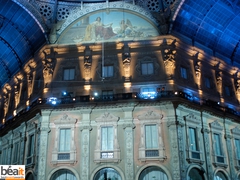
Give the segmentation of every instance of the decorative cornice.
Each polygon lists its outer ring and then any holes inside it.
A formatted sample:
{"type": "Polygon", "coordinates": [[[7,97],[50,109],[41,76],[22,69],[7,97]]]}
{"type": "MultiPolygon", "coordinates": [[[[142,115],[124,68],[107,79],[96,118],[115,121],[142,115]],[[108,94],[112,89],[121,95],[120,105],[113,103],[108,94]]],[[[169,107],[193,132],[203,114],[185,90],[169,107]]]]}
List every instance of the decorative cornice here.
{"type": "Polygon", "coordinates": [[[114,116],[115,115],[108,113],[110,112],[105,112],[105,113],[100,116],[101,117],[96,118],[96,122],[104,122],[102,121],[107,122],[116,122],[121,118],[114,116]]]}
{"type": "Polygon", "coordinates": [[[77,119],[72,118],[67,115],[68,114],[63,114],[61,118],[54,121],[54,124],[75,124],[77,121],[77,119]]]}
{"type": "Polygon", "coordinates": [[[214,121],[213,122],[209,124],[212,129],[214,129],[222,131],[223,129],[223,128],[220,123],[216,120],[214,121]]]}
{"type": "Polygon", "coordinates": [[[236,128],[231,129],[231,131],[233,135],[237,135],[240,136],[240,131],[239,127],[234,127],[236,128]]]}
{"type": "Polygon", "coordinates": [[[162,119],[163,118],[163,114],[156,114],[156,113],[152,111],[149,111],[143,114],[138,116],[138,119],[141,120],[149,120],[158,119],[162,119]]]}

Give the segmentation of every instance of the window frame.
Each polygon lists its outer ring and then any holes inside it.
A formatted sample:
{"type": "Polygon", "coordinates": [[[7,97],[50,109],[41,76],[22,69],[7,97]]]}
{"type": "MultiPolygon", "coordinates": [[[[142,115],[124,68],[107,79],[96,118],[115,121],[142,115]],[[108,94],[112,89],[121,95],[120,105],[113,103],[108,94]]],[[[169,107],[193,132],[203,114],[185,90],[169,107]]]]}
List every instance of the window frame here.
{"type": "Polygon", "coordinates": [[[190,112],[189,114],[183,117],[183,118],[185,121],[186,134],[187,144],[186,152],[187,154],[187,161],[191,163],[198,163],[202,165],[204,163],[203,150],[199,147],[203,147],[203,143],[200,135],[201,133],[201,124],[198,123],[202,120],[200,120],[200,116],[199,112],[190,112]],[[191,147],[191,138],[190,129],[194,129],[195,133],[195,140],[197,149],[196,150],[192,150],[191,147]],[[198,155],[199,157],[199,158],[197,157],[198,155]]]}
{"type": "Polygon", "coordinates": [[[102,73],[102,78],[110,78],[114,77],[114,65],[110,64],[105,64],[107,65],[103,65],[102,68],[102,72],[101,75],[102,73]]]}
{"type": "Polygon", "coordinates": [[[240,170],[240,146],[239,149],[239,157],[238,159],[237,152],[237,148],[235,140],[238,139],[240,144],[240,129],[236,126],[235,128],[231,129],[232,136],[233,150],[234,158],[235,168],[238,170],[240,170]]]}
{"type": "Polygon", "coordinates": [[[96,144],[94,152],[94,162],[98,163],[105,162],[120,162],[120,149],[117,136],[117,128],[118,122],[120,118],[115,116],[114,115],[107,112],[106,112],[99,117],[95,119],[97,130],[96,144]],[[109,158],[108,155],[106,158],[102,158],[102,153],[104,153],[108,151],[103,151],[101,146],[102,140],[102,127],[112,127],[113,129],[113,150],[111,151],[112,155],[109,154],[109,158]]]}
{"type": "Polygon", "coordinates": [[[70,81],[75,80],[76,69],[73,67],[72,68],[70,67],[68,68],[64,68],[63,71],[63,80],[66,81],[70,81]],[[72,78],[71,71],[73,71],[73,76],[72,78]],[[66,71],[70,71],[68,73],[68,77],[66,73],[67,73],[66,71]]]}
{"type": "Polygon", "coordinates": [[[226,153],[223,152],[226,152],[224,148],[227,148],[223,146],[223,126],[217,121],[219,120],[216,120],[209,124],[211,129],[211,135],[212,145],[213,159],[213,163],[217,168],[217,166],[222,167],[227,167],[226,153]],[[222,155],[218,154],[217,155],[216,149],[216,145],[215,135],[218,135],[219,139],[219,147],[220,145],[222,155]]]}
{"type": "Polygon", "coordinates": [[[232,95],[231,86],[225,85],[224,88],[224,94],[228,97],[232,97],[232,95]]]}
{"type": "Polygon", "coordinates": [[[78,120],[70,117],[66,114],[64,114],[64,115],[50,124],[51,129],[55,129],[55,134],[54,139],[55,137],[54,143],[55,141],[52,153],[52,164],[56,165],[57,164],[66,163],[73,164],[77,161],[76,156],[75,138],[75,129],[77,121],[78,120]],[[60,135],[61,129],[69,129],[70,133],[70,147],[69,152],[65,151],[66,152],[61,152],[60,149],[60,139],[61,141],[60,135]]]}
{"type": "Polygon", "coordinates": [[[180,66],[180,70],[181,78],[185,79],[186,81],[188,78],[188,69],[186,67],[182,66],[180,66]]]}
{"type": "Polygon", "coordinates": [[[162,122],[163,115],[161,114],[157,114],[156,112],[150,111],[148,111],[138,116],[138,119],[140,123],[140,128],[139,132],[141,135],[140,142],[138,150],[139,160],[141,161],[152,160],[156,160],[163,161],[166,159],[165,152],[164,144],[162,136],[162,122]],[[156,125],[157,136],[158,144],[158,148],[155,148],[154,151],[156,152],[150,152],[154,155],[152,156],[148,156],[148,150],[146,147],[146,141],[145,126],[147,125],[156,125]],[[158,151],[158,155],[157,156],[156,151],[158,151]]]}
{"type": "Polygon", "coordinates": [[[153,61],[144,61],[140,63],[141,67],[141,75],[146,76],[155,74],[154,73],[154,65],[153,61]],[[149,65],[153,65],[152,66],[151,68],[153,69],[148,69],[150,68],[149,65]],[[146,73],[142,73],[145,72],[146,71],[146,73]]]}
{"type": "Polygon", "coordinates": [[[206,77],[205,75],[204,80],[204,86],[209,89],[212,87],[211,80],[211,78],[210,77],[206,77]]]}

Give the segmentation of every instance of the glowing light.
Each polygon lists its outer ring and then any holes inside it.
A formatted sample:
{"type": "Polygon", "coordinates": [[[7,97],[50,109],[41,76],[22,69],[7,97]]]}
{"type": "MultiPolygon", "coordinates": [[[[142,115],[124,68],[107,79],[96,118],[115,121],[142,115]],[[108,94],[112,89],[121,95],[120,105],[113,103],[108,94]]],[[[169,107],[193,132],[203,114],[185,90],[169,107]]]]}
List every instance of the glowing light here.
{"type": "Polygon", "coordinates": [[[98,93],[96,92],[95,91],[94,96],[98,96],[98,93]]]}
{"type": "Polygon", "coordinates": [[[27,101],[26,102],[26,106],[29,106],[30,102],[29,104],[29,100],[27,101]]]}
{"type": "Polygon", "coordinates": [[[52,104],[52,105],[56,105],[57,103],[57,98],[55,97],[50,97],[49,99],[48,97],[48,102],[52,104]]]}
{"type": "Polygon", "coordinates": [[[72,100],[75,101],[77,99],[73,98],[72,100]]]}
{"type": "Polygon", "coordinates": [[[17,114],[16,110],[13,111],[13,116],[16,116],[17,114]]]}
{"type": "Polygon", "coordinates": [[[124,84],[125,89],[126,88],[130,88],[132,84],[131,82],[127,82],[125,83],[124,84]]]}
{"type": "Polygon", "coordinates": [[[91,89],[91,85],[84,85],[84,89],[86,90],[90,90],[91,89]]]}

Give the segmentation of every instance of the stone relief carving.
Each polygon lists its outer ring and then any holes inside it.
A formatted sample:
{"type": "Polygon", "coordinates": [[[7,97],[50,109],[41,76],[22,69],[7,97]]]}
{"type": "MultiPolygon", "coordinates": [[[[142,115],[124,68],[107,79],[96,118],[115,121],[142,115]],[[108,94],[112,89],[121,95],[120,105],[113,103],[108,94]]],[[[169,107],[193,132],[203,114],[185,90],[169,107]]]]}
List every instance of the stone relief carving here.
{"type": "Polygon", "coordinates": [[[130,180],[134,179],[134,167],[133,169],[134,165],[133,160],[134,155],[133,148],[134,147],[133,142],[133,129],[131,127],[127,127],[126,129],[125,127],[125,138],[126,152],[125,150],[126,155],[125,168],[126,176],[126,180],[130,180]]]}
{"type": "Polygon", "coordinates": [[[26,72],[27,80],[28,96],[28,100],[32,94],[33,90],[33,88],[35,77],[36,72],[35,69],[37,65],[35,61],[33,60],[31,60],[25,65],[24,70],[26,72]]]}
{"type": "Polygon", "coordinates": [[[216,120],[214,121],[211,123],[210,122],[210,127],[214,129],[222,131],[223,129],[223,128],[220,123],[216,120]]]}
{"type": "Polygon", "coordinates": [[[240,102],[240,79],[237,79],[236,86],[236,93],[239,104],[240,102]]]}
{"type": "Polygon", "coordinates": [[[238,127],[234,127],[236,128],[231,129],[231,131],[233,135],[237,135],[240,136],[240,128],[238,127]]]}
{"type": "Polygon", "coordinates": [[[123,54],[123,60],[122,60],[124,72],[125,81],[130,81],[130,66],[131,60],[130,53],[126,52],[123,54]]]}
{"type": "Polygon", "coordinates": [[[222,73],[220,70],[219,73],[218,71],[216,75],[217,89],[220,95],[222,95],[222,73]]]}
{"type": "Polygon", "coordinates": [[[48,88],[50,83],[51,83],[54,70],[54,63],[55,63],[53,59],[49,58],[46,58],[42,60],[43,67],[43,71],[44,85],[45,88],[48,88]]]}
{"type": "Polygon", "coordinates": [[[10,96],[11,92],[11,88],[12,89],[10,85],[9,84],[5,84],[4,88],[3,89],[3,99],[4,103],[3,101],[4,105],[4,108],[3,106],[4,112],[4,116],[5,118],[8,112],[10,100],[11,94],[10,96]]]}
{"type": "Polygon", "coordinates": [[[157,20],[161,34],[167,34],[169,30],[169,26],[171,15],[171,10],[169,6],[163,10],[161,10],[158,12],[152,12],[154,18],[157,20]]]}
{"type": "Polygon", "coordinates": [[[15,85],[14,86],[14,97],[15,103],[15,107],[16,109],[20,101],[20,97],[22,90],[22,83],[23,75],[19,73],[20,74],[17,74],[14,78],[15,85]]]}
{"type": "Polygon", "coordinates": [[[155,112],[151,111],[147,111],[147,112],[143,114],[138,116],[138,119],[141,120],[147,120],[158,119],[162,119],[163,117],[163,115],[161,114],[156,114],[155,112]]]}
{"type": "Polygon", "coordinates": [[[201,89],[201,63],[202,62],[198,61],[195,66],[195,71],[196,79],[196,83],[199,89],[201,89]]]}
{"type": "Polygon", "coordinates": [[[166,49],[164,51],[164,64],[166,72],[167,77],[168,79],[172,79],[174,74],[174,71],[176,67],[175,66],[175,62],[176,50],[166,49]]]}
{"type": "Polygon", "coordinates": [[[110,112],[103,112],[105,113],[100,116],[101,117],[96,118],[96,122],[103,122],[101,121],[108,122],[115,122],[116,123],[119,119],[119,117],[113,116],[115,115],[108,113],[110,112]]]}

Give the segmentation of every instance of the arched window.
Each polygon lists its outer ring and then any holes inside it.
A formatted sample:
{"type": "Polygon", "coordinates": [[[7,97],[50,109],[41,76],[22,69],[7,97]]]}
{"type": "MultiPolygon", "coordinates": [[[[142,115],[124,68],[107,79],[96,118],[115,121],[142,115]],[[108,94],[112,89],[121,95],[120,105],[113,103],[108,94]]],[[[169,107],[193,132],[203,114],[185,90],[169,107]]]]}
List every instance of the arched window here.
{"type": "Polygon", "coordinates": [[[67,180],[65,179],[70,180],[77,180],[76,176],[69,170],[65,169],[62,169],[57,171],[52,175],[51,180],[67,180]]]}
{"type": "Polygon", "coordinates": [[[115,169],[111,168],[104,168],[100,170],[95,174],[94,179],[95,180],[120,180],[122,179],[120,175],[115,169]]]}
{"type": "Polygon", "coordinates": [[[26,176],[26,180],[34,180],[34,177],[32,173],[28,173],[26,176]]]}
{"type": "Polygon", "coordinates": [[[214,177],[214,180],[227,180],[227,178],[225,174],[220,171],[218,171],[214,177]]]}
{"type": "Polygon", "coordinates": [[[154,166],[150,167],[148,167],[143,170],[140,175],[139,180],[146,180],[155,179],[168,180],[168,178],[164,171],[161,168],[154,166]]]}
{"type": "Polygon", "coordinates": [[[188,176],[187,180],[204,180],[203,173],[203,172],[196,168],[192,168],[189,173],[188,176]]]}

